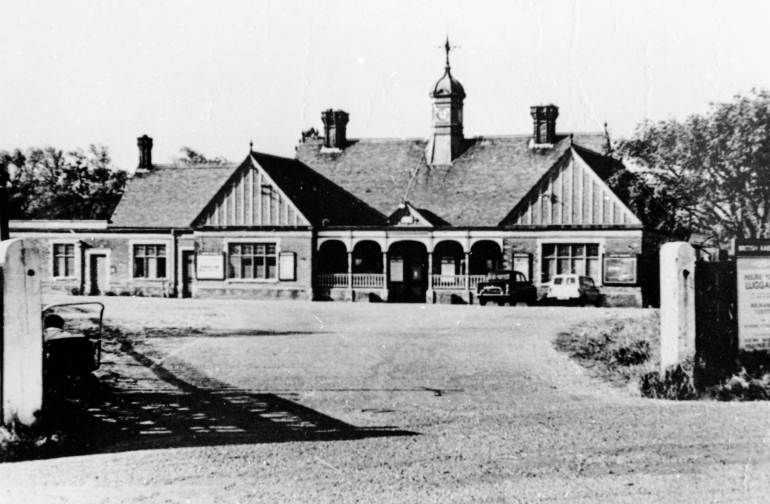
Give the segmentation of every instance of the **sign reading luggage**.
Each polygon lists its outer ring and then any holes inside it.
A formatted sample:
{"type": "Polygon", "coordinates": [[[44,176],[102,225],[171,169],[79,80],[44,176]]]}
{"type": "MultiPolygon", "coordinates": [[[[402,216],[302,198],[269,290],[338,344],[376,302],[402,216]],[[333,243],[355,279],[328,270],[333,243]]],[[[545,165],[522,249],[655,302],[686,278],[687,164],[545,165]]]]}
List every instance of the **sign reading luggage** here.
{"type": "Polygon", "coordinates": [[[738,327],[739,347],[744,350],[757,350],[770,351],[770,240],[737,240],[736,245],[736,256],[738,316],[738,327]]]}
{"type": "Polygon", "coordinates": [[[196,275],[197,279],[210,280],[224,280],[224,258],[222,254],[210,255],[202,255],[198,254],[196,258],[196,275]]]}

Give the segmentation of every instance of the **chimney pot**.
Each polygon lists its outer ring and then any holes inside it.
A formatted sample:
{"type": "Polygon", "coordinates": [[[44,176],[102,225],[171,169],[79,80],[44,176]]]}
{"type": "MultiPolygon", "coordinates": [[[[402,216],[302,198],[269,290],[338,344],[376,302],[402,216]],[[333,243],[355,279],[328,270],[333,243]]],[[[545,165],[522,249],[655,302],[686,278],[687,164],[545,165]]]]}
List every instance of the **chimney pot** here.
{"type": "Polygon", "coordinates": [[[336,110],[328,109],[322,113],[322,120],[324,124],[325,136],[324,147],[342,149],[346,146],[347,141],[346,134],[346,126],[349,120],[349,114],[341,110],[336,110]]]}
{"type": "Polygon", "coordinates": [[[554,144],[556,139],[556,120],[559,114],[557,106],[552,104],[548,105],[531,106],[531,115],[533,119],[533,139],[535,145],[554,144]]]}
{"type": "Polygon", "coordinates": [[[139,164],[138,169],[149,170],[152,166],[152,155],[153,139],[145,135],[138,138],[139,154],[139,164]]]}

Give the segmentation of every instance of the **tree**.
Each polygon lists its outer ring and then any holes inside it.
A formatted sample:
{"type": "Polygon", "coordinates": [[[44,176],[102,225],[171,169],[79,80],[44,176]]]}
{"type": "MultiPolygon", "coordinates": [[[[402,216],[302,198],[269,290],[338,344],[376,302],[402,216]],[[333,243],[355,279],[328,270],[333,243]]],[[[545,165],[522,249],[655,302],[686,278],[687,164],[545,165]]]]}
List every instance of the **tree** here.
{"type": "Polygon", "coordinates": [[[0,150],[0,167],[6,175],[7,211],[10,219],[106,219],[110,217],[122,194],[129,176],[127,172],[112,167],[107,147],[91,145],[87,151],[79,149],[66,153],[51,147],[42,149],[32,148],[25,153],[17,150],[11,154],[0,150]]]}
{"type": "Polygon", "coordinates": [[[731,237],[758,238],[770,238],[770,91],[754,90],[747,95],[737,95],[730,103],[712,103],[708,112],[703,115],[694,115],[681,122],[672,119],[653,124],[649,122],[641,124],[630,139],[621,141],[618,149],[627,161],[639,168],[641,177],[665,199],[661,203],[678,228],[708,234],[720,241],[731,237]]]}
{"type": "Polygon", "coordinates": [[[184,156],[175,160],[175,161],[181,164],[187,165],[200,164],[228,164],[229,162],[226,158],[222,157],[208,158],[203,154],[196,151],[188,147],[184,146],[179,150],[184,156]]]}

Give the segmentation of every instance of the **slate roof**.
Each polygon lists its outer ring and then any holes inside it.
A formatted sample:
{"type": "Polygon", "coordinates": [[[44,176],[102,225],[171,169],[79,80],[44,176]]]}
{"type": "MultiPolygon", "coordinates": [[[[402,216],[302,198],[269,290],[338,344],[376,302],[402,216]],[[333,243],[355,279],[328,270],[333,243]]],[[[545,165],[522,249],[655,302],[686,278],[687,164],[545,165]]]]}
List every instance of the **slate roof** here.
{"type": "Polygon", "coordinates": [[[324,177],[300,161],[256,152],[250,154],[255,160],[309,221],[313,226],[320,227],[325,224],[329,226],[381,226],[386,224],[387,220],[386,216],[371,207],[338,185],[324,177]]]}
{"type": "MultiPolygon", "coordinates": [[[[321,153],[322,141],[310,139],[296,148],[298,159],[346,189],[385,215],[390,215],[403,200],[408,200],[416,207],[429,211],[454,226],[479,227],[496,227],[508,213],[527,193],[570,146],[569,135],[558,135],[553,148],[529,148],[530,135],[498,137],[479,137],[466,140],[466,151],[450,166],[427,166],[424,154],[427,143],[426,139],[351,140],[341,153],[321,153]]],[[[574,144],[600,152],[604,141],[603,133],[575,134],[574,144]]]]}
{"type": "Polygon", "coordinates": [[[235,165],[228,164],[224,165],[204,164],[206,165],[154,165],[152,169],[145,173],[137,173],[130,181],[117,207],[110,220],[110,227],[141,228],[188,228],[193,220],[207,204],[233,172],[235,165]]]}
{"type": "MultiPolygon", "coordinates": [[[[250,169],[252,165],[251,159],[247,158],[238,168],[234,164],[174,165],[155,165],[149,172],[137,174],[130,180],[126,190],[112,217],[110,228],[190,228],[208,205],[213,204],[217,195],[226,190],[225,183],[241,169],[250,169]]],[[[339,186],[328,180],[297,160],[253,152],[251,156],[314,226],[330,225],[355,226],[381,226],[386,224],[387,218],[339,186]]]]}

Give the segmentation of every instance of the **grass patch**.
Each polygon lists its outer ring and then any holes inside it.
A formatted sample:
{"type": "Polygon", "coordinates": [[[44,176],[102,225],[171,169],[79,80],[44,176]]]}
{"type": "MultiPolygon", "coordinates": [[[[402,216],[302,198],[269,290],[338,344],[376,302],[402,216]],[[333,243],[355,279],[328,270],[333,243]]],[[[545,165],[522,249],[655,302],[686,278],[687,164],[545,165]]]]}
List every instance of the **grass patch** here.
{"type": "Polygon", "coordinates": [[[582,324],[558,335],[555,342],[556,349],[566,353],[594,376],[616,385],[633,388],[645,397],[674,400],[711,399],[722,401],[737,401],[770,400],[770,354],[763,352],[744,352],[738,358],[733,370],[719,383],[699,390],[695,389],[695,365],[693,361],[685,362],[660,374],[660,320],[658,311],[650,311],[638,317],[612,318],[589,324],[582,324]]]}
{"type": "Polygon", "coordinates": [[[613,318],[598,322],[581,324],[572,329],[557,336],[555,343],[557,349],[566,353],[584,367],[594,376],[621,387],[640,383],[641,377],[655,369],[659,363],[660,346],[659,329],[659,315],[657,311],[649,311],[638,317],[613,318]]]}

